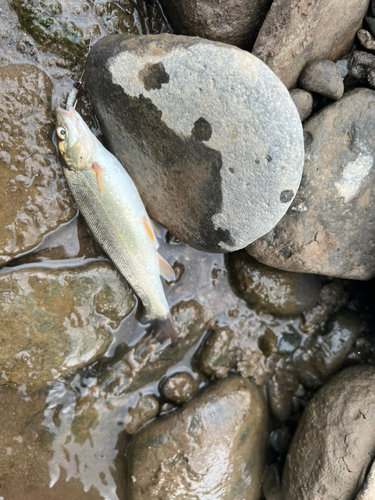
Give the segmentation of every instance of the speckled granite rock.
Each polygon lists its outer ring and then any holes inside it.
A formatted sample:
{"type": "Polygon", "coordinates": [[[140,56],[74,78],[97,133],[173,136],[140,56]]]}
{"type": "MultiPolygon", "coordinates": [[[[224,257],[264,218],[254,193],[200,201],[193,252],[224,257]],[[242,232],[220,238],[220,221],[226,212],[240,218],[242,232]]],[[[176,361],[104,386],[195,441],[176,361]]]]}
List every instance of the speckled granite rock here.
{"type": "Polygon", "coordinates": [[[160,0],[163,6],[166,14],[176,34],[196,36],[235,45],[241,47],[248,44],[253,44],[266,14],[273,0],[259,0],[255,1],[243,0],[224,0],[217,2],[213,2],[210,0],[195,0],[187,2],[183,0],[160,0]]]}
{"type": "Polygon", "coordinates": [[[338,102],[325,108],[304,124],[306,153],[303,179],[298,193],[286,215],[272,231],[248,247],[249,253],[262,262],[273,267],[293,271],[315,273],[351,279],[369,279],[375,275],[375,223],[373,215],[375,208],[375,172],[373,168],[375,152],[373,137],[375,130],[375,92],[368,89],[358,89],[347,94],[338,102]]]}
{"type": "Polygon", "coordinates": [[[2,374],[0,384],[14,383],[18,385],[25,385],[28,391],[46,387],[47,383],[68,372],[91,362],[105,352],[112,339],[111,328],[116,329],[121,321],[135,305],[135,299],[129,287],[109,262],[92,262],[83,266],[57,268],[37,265],[4,273],[0,277],[0,370],[2,374]]]}
{"type": "Polygon", "coordinates": [[[289,89],[294,87],[303,68],[308,62],[318,59],[328,59],[333,61],[345,54],[351,49],[356,33],[361,26],[368,4],[368,0],[344,0],[340,2],[329,0],[292,0],[274,0],[257,38],[252,52],[267,64],[289,89]]]}
{"type": "Polygon", "coordinates": [[[238,377],[231,377],[218,382],[204,391],[176,412],[158,419],[138,432],[131,442],[128,454],[129,459],[129,499],[134,500],[143,500],[147,498],[162,498],[166,500],[175,500],[183,498],[198,498],[202,500],[210,500],[214,492],[216,500],[258,500],[260,496],[260,485],[264,467],[264,456],[267,432],[267,410],[259,391],[249,380],[238,377]]]}
{"type": "Polygon", "coordinates": [[[47,75],[36,66],[26,65],[8,65],[0,68],[0,86],[2,90],[0,94],[0,172],[1,205],[0,216],[0,265],[5,263],[37,246],[42,240],[43,236],[74,217],[76,211],[73,205],[52,141],[54,125],[51,104],[52,84],[47,75]]]}
{"type": "Polygon", "coordinates": [[[324,386],[314,397],[304,412],[300,420],[286,459],[282,481],[282,487],[285,500],[351,500],[355,496],[375,453],[375,435],[373,431],[375,422],[375,394],[373,389],[375,381],[375,366],[362,365],[345,369],[324,386]]]}
{"type": "Polygon", "coordinates": [[[230,251],[244,247],[270,230],[285,213],[297,191],[303,166],[303,144],[300,118],[287,90],[266,66],[250,54],[230,46],[197,38],[161,35],[130,37],[116,36],[103,38],[91,49],[86,66],[86,84],[110,147],[129,172],[138,188],[150,215],[180,239],[199,249],[217,252],[230,251]]]}

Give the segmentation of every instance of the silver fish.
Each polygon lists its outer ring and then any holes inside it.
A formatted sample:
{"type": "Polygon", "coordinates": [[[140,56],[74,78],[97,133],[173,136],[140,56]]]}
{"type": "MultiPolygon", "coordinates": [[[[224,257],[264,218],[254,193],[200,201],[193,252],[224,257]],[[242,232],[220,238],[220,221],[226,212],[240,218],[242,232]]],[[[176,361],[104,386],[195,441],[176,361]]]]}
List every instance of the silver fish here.
{"type": "Polygon", "coordinates": [[[158,322],[156,328],[158,338],[162,340],[168,337],[173,341],[176,336],[160,276],[169,281],[176,279],[171,267],[157,251],[158,244],[154,229],[136,187],[128,174],[117,159],[100,143],[74,108],[70,106],[70,110],[56,109],[58,146],[65,164],[64,171],[69,187],[82,214],[86,220],[94,236],[139,297],[145,307],[147,320],[158,322]]]}

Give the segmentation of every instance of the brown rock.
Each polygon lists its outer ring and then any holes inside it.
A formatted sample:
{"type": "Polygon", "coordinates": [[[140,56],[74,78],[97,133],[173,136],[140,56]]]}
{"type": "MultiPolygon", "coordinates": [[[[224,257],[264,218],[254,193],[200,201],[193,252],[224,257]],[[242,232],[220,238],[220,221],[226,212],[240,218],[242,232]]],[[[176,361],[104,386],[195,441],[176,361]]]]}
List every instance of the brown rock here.
{"type": "Polygon", "coordinates": [[[375,41],[373,36],[366,30],[362,29],[358,31],[357,36],[361,44],[368,50],[375,50],[375,41]]]}
{"type": "Polygon", "coordinates": [[[196,0],[187,2],[183,0],[161,0],[167,16],[176,34],[180,34],[193,36],[197,36],[234,45],[241,47],[248,44],[252,45],[258,33],[264,18],[273,0],[258,0],[254,1],[244,0],[225,0],[217,2],[213,2],[209,0],[196,0]]]}
{"type": "Polygon", "coordinates": [[[264,467],[264,456],[267,427],[267,412],[263,399],[255,386],[249,380],[238,377],[230,377],[211,386],[176,412],[158,419],[138,432],[130,443],[128,457],[129,499],[161,498],[165,500],[175,500],[183,498],[211,498],[214,491],[216,500],[258,500],[260,496],[260,485],[264,467]]]}
{"type": "Polygon", "coordinates": [[[159,403],[156,397],[152,395],[146,395],[140,397],[134,407],[129,409],[129,415],[132,420],[125,425],[125,429],[128,434],[133,434],[144,424],[156,417],[159,411],[159,403]]]}
{"type": "Polygon", "coordinates": [[[0,370],[2,374],[0,384],[13,383],[26,386],[27,390],[34,390],[45,387],[47,383],[66,373],[70,370],[79,368],[92,361],[104,353],[112,340],[111,328],[116,329],[122,320],[135,305],[135,299],[129,287],[109,262],[92,262],[83,266],[54,268],[37,265],[4,273],[0,277],[0,370]]]}
{"type": "Polygon", "coordinates": [[[345,369],[324,386],[314,397],[302,415],[287,456],[282,479],[282,487],[285,500],[352,500],[375,453],[375,435],[373,431],[375,423],[375,393],[373,389],[375,382],[375,366],[362,365],[345,369]]]}
{"type": "Polygon", "coordinates": [[[307,91],[302,89],[297,88],[291,90],[290,93],[292,99],[297,109],[302,122],[309,117],[312,112],[313,106],[313,98],[311,93],[307,91]]]}
{"type": "Polygon", "coordinates": [[[301,71],[308,62],[318,59],[328,59],[334,61],[349,51],[355,38],[356,33],[361,26],[368,4],[368,0],[344,0],[340,2],[329,0],[314,0],[310,2],[303,0],[274,0],[257,38],[252,52],[268,65],[288,88],[294,87],[301,71]]]}
{"type": "Polygon", "coordinates": [[[2,194],[0,216],[0,265],[5,263],[37,246],[42,240],[43,236],[74,217],[75,212],[52,141],[54,122],[51,106],[52,83],[44,72],[32,65],[10,65],[0,68],[0,120],[1,124],[0,137],[0,186],[2,194]]]}
{"type": "Polygon", "coordinates": [[[342,97],[344,90],[344,86],[340,72],[336,64],[331,61],[322,59],[313,61],[307,64],[303,70],[299,78],[299,86],[308,91],[315,92],[331,99],[337,100],[342,97]]]}
{"type": "Polygon", "coordinates": [[[321,283],[318,277],[305,274],[293,273],[289,273],[271,268],[253,259],[244,251],[240,251],[229,255],[228,258],[231,282],[236,293],[248,303],[249,307],[272,314],[290,316],[297,316],[302,312],[312,307],[318,302],[321,288],[321,283]]]}
{"type": "Polygon", "coordinates": [[[375,152],[373,137],[375,130],[375,116],[372,110],[375,105],[375,92],[368,89],[357,89],[347,94],[339,101],[323,109],[304,124],[306,153],[305,158],[304,173],[299,191],[286,215],[274,229],[266,235],[247,247],[249,253],[264,264],[281,269],[297,272],[315,273],[344,278],[365,280],[375,276],[375,222],[373,216],[375,209],[375,169],[373,168],[375,152]]]}
{"type": "Polygon", "coordinates": [[[175,403],[180,404],[185,402],[198,392],[199,388],[199,381],[193,378],[192,375],[186,372],[181,372],[183,373],[178,373],[170,377],[165,381],[162,384],[160,391],[163,396],[167,399],[175,403]]]}

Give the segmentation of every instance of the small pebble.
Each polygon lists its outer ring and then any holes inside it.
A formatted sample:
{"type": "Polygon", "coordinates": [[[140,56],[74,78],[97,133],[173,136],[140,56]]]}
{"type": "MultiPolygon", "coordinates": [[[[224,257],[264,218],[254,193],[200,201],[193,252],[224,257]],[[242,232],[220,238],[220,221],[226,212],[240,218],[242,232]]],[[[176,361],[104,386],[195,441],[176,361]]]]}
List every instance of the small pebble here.
{"type": "Polygon", "coordinates": [[[160,391],[163,396],[167,399],[177,404],[181,404],[185,402],[195,394],[199,391],[199,381],[195,380],[189,373],[185,372],[183,373],[178,373],[172,376],[165,381],[162,385],[160,391]]]}
{"type": "Polygon", "coordinates": [[[373,37],[370,32],[364,29],[362,29],[358,31],[357,36],[360,42],[366,49],[371,50],[375,50],[375,41],[373,37]]]}
{"type": "Polygon", "coordinates": [[[303,121],[310,116],[313,106],[313,98],[311,93],[305,90],[296,88],[290,91],[290,95],[297,109],[302,122],[303,121]]]}
{"type": "Polygon", "coordinates": [[[159,403],[156,397],[152,395],[146,395],[140,397],[136,404],[133,408],[129,409],[129,414],[132,420],[125,425],[125,429],[128,434],[134,434],[142,425],[156,417],[159,411],[159,403]]]}
{"type": "Polygon", "coordinates": [[[336,64],[331,61],[322,59],[311,62],[306,65],[299,78],[299,84],[303,89],[320,94],[331,99],[337,100],[342,97],[344,90],[344,86],[340,72],[336,64]]]}

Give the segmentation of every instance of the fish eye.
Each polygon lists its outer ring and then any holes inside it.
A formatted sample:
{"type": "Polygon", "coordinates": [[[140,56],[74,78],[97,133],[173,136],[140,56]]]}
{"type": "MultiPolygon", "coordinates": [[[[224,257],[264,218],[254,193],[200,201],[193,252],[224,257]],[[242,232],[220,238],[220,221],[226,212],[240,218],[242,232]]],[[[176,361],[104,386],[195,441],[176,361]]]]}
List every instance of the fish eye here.
{"type": "Polygon", "coordinates": [[[56,131],[59,138],[61,139],[65,139],[67,134],[66,135],[66,131],[63,127],[59,126],[61,127],[58,127],[56,131]]]}

